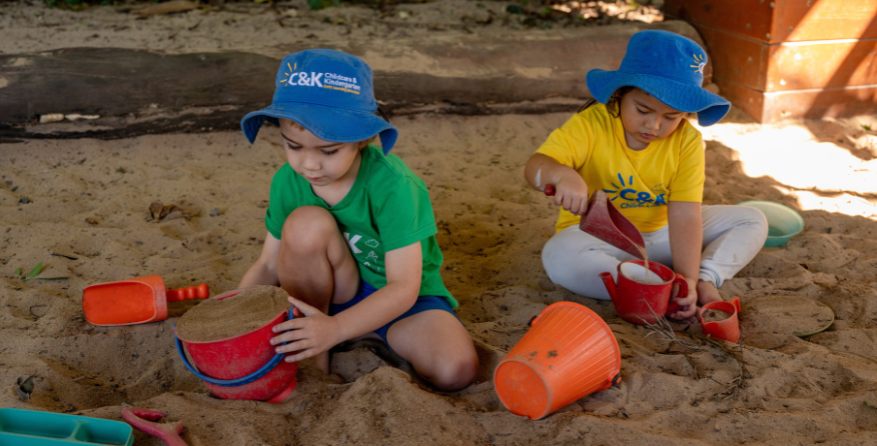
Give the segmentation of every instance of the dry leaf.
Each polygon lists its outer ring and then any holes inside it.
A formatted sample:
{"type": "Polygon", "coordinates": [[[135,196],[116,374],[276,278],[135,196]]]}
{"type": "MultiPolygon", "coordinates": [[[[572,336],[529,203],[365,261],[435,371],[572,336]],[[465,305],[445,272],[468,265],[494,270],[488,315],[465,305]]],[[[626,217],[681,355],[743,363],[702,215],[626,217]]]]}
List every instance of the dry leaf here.
{"type": "Polygon", "coordinates": [[[161,215],[164,210],[164,208],[160,200],[157,200],[149,205],[149,210],[150,214],[155,222],[159,222],[162,215],[161,215]]]}

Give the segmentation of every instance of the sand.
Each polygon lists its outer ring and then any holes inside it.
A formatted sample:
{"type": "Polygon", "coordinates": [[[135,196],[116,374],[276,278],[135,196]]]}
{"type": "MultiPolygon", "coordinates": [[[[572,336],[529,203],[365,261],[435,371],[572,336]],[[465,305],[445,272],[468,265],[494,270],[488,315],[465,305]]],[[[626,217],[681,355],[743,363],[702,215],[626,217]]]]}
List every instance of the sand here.
{"type": "MultiPolygon", "coordinates": [[[[698,339],[699,326],[675,326],[677,337],[699,348],[693,352],[618,318],[611,304],[578,296],[553,285],[542,268],[539,252],[553,231],[557,207],[523,181],[522,169],[531,153],[568,115],[457,116],[424,114],[393,118],[401,135],[395,151],[428,184],[439,228],[438,241],[445,255],[442,277],[462,305],[456,311],[475,341],[481,364],[475,383],[458,393],[440,393],[420,386],[364,349],[333,356],[333,375],[322,375],[310,360],[300,363],[297,390],[282,404],[218,400],[182,364],[173,345],[173,326],[188,309],[205,302],[187,301],[170,304],[168,321],[127,327],[95,327],[83,320],[81,290],[89,284],[160,273],[169,289],[207,282],[214,295],[233,289],[261,251],[270,178],[283,162],[278,129],[265,128],[251,147],[239,132],[148,136],[119,140],[33,140],[0,146],[0,405],[117,419],[123,403],[165,411],[169,420],[185,423],[184,439],[191,445],[527,445],[725,445],[873,444],[877,421],[877,379],[877,222],[874,154],[862,143],[874,135],[860,126],[877,127],[877,117],[793,121],[760,126],[735,109],[723,123],[703,130],[707,148],[706,204],[733,204],[746,200],[772,200],[799,210],[806,228],[782,247],[763,249],[751,263],[719,290],[726,299],[740,296],[742,348],[723,344],[728,352],[698,339]],[[582,399],[535,423],[513,415],[499,403],[491,379],[494,367],[527,330],[527,321],[550,303],[567,300],[584,304],[606,320],[618,340],[622,355],[621,384],[582,399]],[[808,321],[796,306],[818,302],[833,310],[836,320],[826,331],[801,339],[772,319],[753,324],[771,302],[786,302],[794,323],[808,321]],[[153,223],[148,207],[156,199],[179,206],[189,216],[153,223]],[[37,372],[32,400],[22,402],[12,388],[18,376],[37,372]],[[42,276],[70,276],[60,281],[22,280],[14,270],[28,271],[40,261],[48,265],[42,276]]],[[[152,18],[130,23],[139,31],[156,25],[155,46],[181,16],[165,22],[152,18]]],[[[74,35],[54,39],[14,42],[31,50],[77,41],[74,35]]],[[[89,18],[53,11],[47,14],[77,23],[69,27],[87,37],[89,18]]],[[[160,446],[162,442],[137,432],[136,446],[160,446]]],[[[34,37],[53,28],[34,25],[29,30],[34,37]]],[[[21,32],[7,21],[2,32],[21,32]]],[[[264,16],[239,16],[242,24],[264,16]]],[[[6,5],[0,20],[13,20],[6,5]]]]}
{"type": "Polygon", "coordinates": [[[732,314],[721,310],[713,309],[709,309],[703,313],[702,318],[704,322],[712,322],[721,321],[731,317],[732,314]]]}
{"type": "Polygon", "coordinates": [[[188,341],[197,342],[205,342],[231,338],[261,328],[289,309],[288,294],[281,288],[270,286],[254,286],[241,289],[239,293],[220,299],[210,299],[187,311],[178,321],[176,329],[179,337],[188,341]]]}

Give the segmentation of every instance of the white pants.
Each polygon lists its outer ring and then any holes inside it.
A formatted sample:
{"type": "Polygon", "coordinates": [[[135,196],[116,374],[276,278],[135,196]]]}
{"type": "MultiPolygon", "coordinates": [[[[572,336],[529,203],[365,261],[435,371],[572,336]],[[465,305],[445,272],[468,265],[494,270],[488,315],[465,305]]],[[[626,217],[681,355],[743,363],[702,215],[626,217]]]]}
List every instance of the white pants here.
{"type": "MultiPolygon", "coordinates": [[[[768,224],[762,212],[756,209],[740,206],[703,206],[701,212],[703,224],[703,247],[700,266],[699,279],[713,283],[718,288],[726,280],[732,277],[754,258],[765,242],[768,231],[768,224]]],[[[597,299],[610,300],[609,295],[599,274],[608,270],[617,281],[617,265],[623,261],[635,259],[635,257],[580,230],[577,224],[557,233],[546,243],[542,253],[543,264],[550,279],[555,283],[577,294],[597,299]]],[[[672,268],[672,260],[668,226],[643,235],[649,259],[672,268]]]]}

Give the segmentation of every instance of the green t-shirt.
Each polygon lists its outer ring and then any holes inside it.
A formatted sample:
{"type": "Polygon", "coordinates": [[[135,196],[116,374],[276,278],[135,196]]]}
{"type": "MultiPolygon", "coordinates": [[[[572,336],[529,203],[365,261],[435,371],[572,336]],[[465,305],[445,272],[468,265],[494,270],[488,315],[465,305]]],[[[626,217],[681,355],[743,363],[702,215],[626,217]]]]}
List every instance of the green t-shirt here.
{"type": "Polygon", "coordinates": [[[426,185],[395,154],[384,155],[380,148],[370,145],[362,150],[362,162],[354,184],[349,192],[339,203],[331,207],[313,193],[310,184],[286,163],[281,167],[272,180],[269,205],[266,217],[266,227],[275,238],[281,239],[282,228],[288,215],[300,206],[317,206],[328,210],[334,217],[358,264],[361,279],[378,289],[386,285],[385,253],[421,241],[423,262],[420,295],[432,295],[445,297],[453,308],[459,305],[444,285],[440,273],[443,257],[436,240],[437,228],[426,185]]]}

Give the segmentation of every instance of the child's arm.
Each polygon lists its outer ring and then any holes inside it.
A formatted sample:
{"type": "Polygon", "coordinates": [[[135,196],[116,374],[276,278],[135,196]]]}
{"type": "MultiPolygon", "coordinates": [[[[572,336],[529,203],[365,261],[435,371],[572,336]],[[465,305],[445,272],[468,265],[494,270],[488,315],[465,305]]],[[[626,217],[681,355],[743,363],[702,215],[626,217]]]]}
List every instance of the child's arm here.
{"type": "Polygon", "coordinates": [[[291,343],[276,348],[276,353],[285,353],[301,350],[296,354],[287,356],[285,361],[292,362],[299,361],[316,355],[330,349],[341,342],[372,332],[400,316],[411,308],[417,300],[421,284],[422,268],[422,243],[418,242],[407,246],[386,252],[386,265],[387,285],[352,307],[334,316],[328,316],[317,309],[293,297],[288,300],[306,316],[274,326],[275,332],[292,330],[272,338],[271,343],[275,345],[285,342],[291,343]]]}
{"type": "Polygon", "coordinates": [[[269,231],[266,236],[260,256],[244,275],[238,287],[242,288],[255,285],[266,285],[279,286],[279,281],[277,270],[277,259],[281,242],[272,236],[269,231]]]}
{"type": "Polygon", "coordinates": [[[675,271],[683,276],[688,283],[688,297],[675,299],[675,302],[684,308],[670,316],[673,318],[682,320],[687,319],[695,315],[697,308],[696,304],[698,298],[696,288],[698,282],[703,242],[703,224],[701,214],[701,202],[688,202],[670,201],[668,205],[669,235],[672,258],[675,271]]]}
{"type": "Polygon", "coordinates": [[[571,167],[562,164],[549,156],[539,153],[534,153],[525,167],[525,178],[531,186],[543,192],[547,184],[553,184],[556,190],[554,198],[556,204],[561,206],[575,215],[583,215],[587,210],[589,199],[588,187],[581,175],[571,167]]]}

